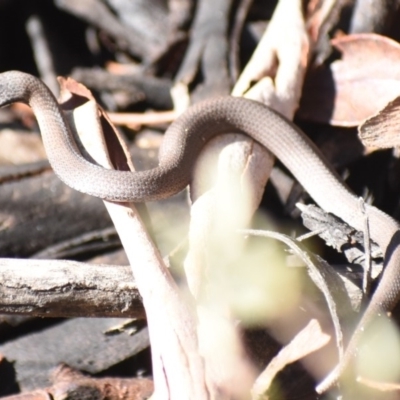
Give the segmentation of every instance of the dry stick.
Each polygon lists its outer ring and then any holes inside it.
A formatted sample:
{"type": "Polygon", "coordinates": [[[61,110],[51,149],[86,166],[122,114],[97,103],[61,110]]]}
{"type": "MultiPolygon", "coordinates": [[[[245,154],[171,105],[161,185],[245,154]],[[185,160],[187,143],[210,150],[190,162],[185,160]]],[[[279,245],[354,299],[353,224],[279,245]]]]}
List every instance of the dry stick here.
{"type": "Polygon", "coordinates": [[[37,67],[43,80],[46,84],[57,97],[59,88],[55,74],[51,52],[50,52],[41,21],[37,15],[33,15],[27,20],[26,29],[30,38],[37,67]]]}
{"type": "Polygon", "coordinates": [[[168,7],[170,12],[169,17],[169,22],[171,27],[171,31],[173,32],[180,28],[184,27],[189,24],[192,17],[192,10],[195,5],[195,0],[168,0],[168,7]]]}
{"type": "Polygon", "coordinates": [[[139,127],[143,125],[158,125],[162,124],[169,123],[176,119],[179,114],[175,111],[167,111],[163,112],[136,113],[114,113],[108,112],[107,114],[113,124],[118,125],[125,125],[131,128],[137,129],[139,127]]]}
{"type": "Polygon", "coordinates": [[[145,314],[140,296],[129,266],[94,265],[64,260],[0,259],[0,313],[21,314],[39,317],[117,317],[144,318],[145,314]]]}
{"type": "MultiPolygon", "coordinates": [[[[198,161],[191,188],[191,196],[194,201],[191,212],[191,224],[189,234],[189,252],[185,261],[185,270],[191,292],[196,298],[200,297],[203,285],[207,285],[203,278],[207,270],[212,267],[212,260],[218,260],[218,256],[209,251],[212,247],[226,250],[224,255],[231,258],[234,251],[239,250],[240,246],[232,235],[236,228],[247,226],[262,197],[265,185],[272,167],[272,159],[267,151],[251,140],[239,135],[217,137],[207,145],[198,161]],[[214,185],[205,192],[203,183],[206,178],[200,165],[208,164],[207,157],[217,159],[218,169],[215,165],[209,173],[214,179],[214,185]],[[217,246],[213,234],[218,231],[222,233],[219,237],[220,241],[217,246]],[[222,220],[221,215],[225,215],[226,219],[222,220]]],[[[243,353],[237,326],[227,315],[216,311],[222,309],[227,310],[227,304],[213,304],[211,308],[201,307],[199,318],[199,342],[202,353],[207,361],[207,373],[226,392],[240,397],[240,390],[250,389],[253,372],[243,353]],[[211,328],[217,319],[230,333],[231,341],[219,339],[218,335],[209,335],[211,328]],[[230,358],[230,362],[221,369],[221,360],[230,358]]],[[[282,69],[275,74],[271,72],[271,81],[278,76],[277,85],[277,96],[282,96],[281,100],[290,111],[285,115],[292,116],[297,105],[301,90],[305,66],[303,52],[308,53],[308,43],[305,31],[300,1],[283,0],[271,20],[279,19],[274,24],[286,27],[285,33],[292,37],[291,41],[281,43],[287,45],[294,42],[296,47],[288,49],[280,61],[282,69]],[[285,91],[286,86],[291,89],[285,91]]],[[[275,60],[275,52],[271,50],[271,44],[277,39],[278,31],[269,36],[269,49],[259,50],[265,57],[257,62],[264,64],[266,58],[275,60]]],[[[263,100],[262,96],[252,98],[263,100]]]]}
{"type": "Polygon", "coordinates": [[[231,81],[236,82],[239,76],[240,70],[240,46],[241,36],[244,24],[249,10],[253,2],[252,0],[241,0],[236,10],[231,34],[230,35],[229,63],[231,81]]]}
{"type": "Polygon", "coordinates": [[[233,0],[215,0],[211,2],[208,0],[199,0],[197,3],[197,8],[192,26],[190,43],[176,77],[175,82],[187,85],[193,82],[200,68],[204,76],[203,83],[204,91],[210,93],[218,88],[219,92],[214,94],[229,94],[230,85],[227,63],[228,50],[227,35],[229,25],[228,20],[233,0]]]}
{"type": "Polygon", "coordinates": [[[167,110],[173,107],[170,91],[172,85],[170,80],[165,78],[157,78],[153,76],[144,75],[135,69],[128,71],[128,65],[122,66],[118,64],[118,66],[108,66],[109,71],[101,70],[94,70],[90,68],[75,68],[72,72],[72,78],[88,86],[94,90],[103,91],[126,91],[129,96],[130,102],[139,101],[144,101],[154,109],[158,109],[167,110]]]}
{"type": "Polygon", "coordinates": [[[78,18],[86,21],[93,26],[113,37],[120,49],[127,50],[132,54],[140,57],[148,61],[154,57],[153,53],[154,47],[149,45],[148,41],[144,39],[142,33],[124,25],[120,21],[103,2],[99,2],[95,0],[87,0],[83,2],[78,0],[56,0],[55,5],[64,11],[73,14],[78,18]]]}
{"type": "Polygon", "coordinates": [[[198,353],[197,342],[196,322],[185,301],[180,294],[178,288],[166,268],[158,251],[153,244],[148,234],[144,230],[141,220],[131,206],[105,202],[107,208],[120,236],[121,241],[129,259],[146,311],[152,347],[153,367],[156,394],[161,398],[172,399],[178,398],[207,399],[208,397],[204,376],[203,362],[198,353]],[[162,388],[162,393],[158,391],[162,388]]]}
{"type": "Polygon", "coordinates": [[[290,119],[292,119],[299,102],[311,45],[306,31],[301,2],[289,0],[280,0],[276,8],[269,24],[252,57],[242,73],[232,92],[234,96],[244,95],[250,88],[252,82],[259,82],[251,90],[251,98],[259,100],[271,106],[290,119]]]}
{"type": "MultiPolygon", "coordinates": [[[[164,263],[158,250],[154,245],[144,227],[141,220],[132,204],[113,203],[104,201],[119,234],[131,266],[146,311],[152,348],[153,368],[155,391],[153,398],[168,399],[208,399],[211,394],[207,386],[203,362],[198,351],[196,321],[194,314],[181,294],[164,263]]],[[[87,149],[96,161],[107,168],[111,167],[102,138],[102,127],[105,135],[113,135],[111,128],[107,129],[106,119],[100,124],[97,107],[94,101],[78,108],[74,114],[77,131],[89,133],[91,146],[87,149]],[[96,139],[92,136],[97,134],[96,139]]],[[[72,85],[71,89],[77,89],[80,96],[90,96],[87,90],[84,94],[81,87],[76,88],[72,85]]],[[[118,164],[118,160],[113,160],[118,166],[126,169],[127,165],[118,164]]],[[[112,153],[116,153],[118,149],[114,149],[112,153]]],[[[132,167],[128,159],[127,164],[132,167]]]]}

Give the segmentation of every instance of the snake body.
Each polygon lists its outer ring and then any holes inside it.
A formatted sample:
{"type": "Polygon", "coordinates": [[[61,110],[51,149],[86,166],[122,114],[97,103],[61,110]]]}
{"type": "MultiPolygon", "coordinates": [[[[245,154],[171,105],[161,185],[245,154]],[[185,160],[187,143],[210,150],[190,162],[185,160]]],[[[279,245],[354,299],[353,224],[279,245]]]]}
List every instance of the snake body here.
{"type": "MultiPolygon", "coordinates": [[[[274,153],[302,185],[321,208],[337,216],[357,230],[364,231],[364,221],[358,199],[341,180],[320,152],[304,133],[288,120],[261,103],[241,98],[227,97],[206,101],[193,106],[173,123],[166,132],[159,154],[159,165],[154,169],[138,172],[108,170],[87,161],[80,154],[63,114],[51,92],[39,79],[21,72],[12,71],[0,74],[0,107],[15,102],[24,102],[31,106],[38,122],[50,163],[61,180],[74,189],[110,201],[129,201],[142,202],[166,198],[185,188],[190,181],[194,163],[205,144],[212,138],[223,133],[231,132],[244,133],[274,153]]],[[[322,392],[335,383],[356,352],[359,339],[366,325],[378,314],[392,309],[398,301],[400,290],[400,251],[397,243],[391,244],[397,237],[396,233],[399,229],[399,224],[389,216],[373,206],[366,205],[366,214],[369,218],[370,236],[386,252],[384,273],[377,288],[350,341],[343,358],[335,369],[317,389],[322,392]]]]}

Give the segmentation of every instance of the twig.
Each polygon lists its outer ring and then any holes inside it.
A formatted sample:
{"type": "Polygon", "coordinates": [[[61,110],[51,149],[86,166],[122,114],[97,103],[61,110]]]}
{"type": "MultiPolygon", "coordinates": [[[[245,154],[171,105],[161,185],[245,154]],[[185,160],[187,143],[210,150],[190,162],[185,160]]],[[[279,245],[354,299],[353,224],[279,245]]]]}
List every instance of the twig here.
{"type": "Polygon", "coordinates": [[[366,296],[369,292],[371,284],[371,242],[370,237],[369,222],[367,213],[366,213],[364,200],[361,197],[359,200],[359,206],[361,213],[363,217],[364,227],[363,232],[365,259],[364,265],[363,280],[363,292],[366,296]]]}
{"type": "Polygon", "coordinates": [[[34,15],[27,20],[26,29],[31,41],[34,56],[38,70],[43,80],[53,93],[53,94],[57,96],[59,91],[59,86],[57,82],[56,74],[54,69],[52,57],[45,35],[42,24],[38,16],[34,15]]]}
{"type": "Polygon", "coordinates": [[[236,14],[234,19],[232,31],[230,35],[229,65],[230,70],[230,74],[232,82],[236,82],[239,76],[240,70],[239,54],[240,46],[240,40],[244,24],[249,10],[253,2],[252,0],[241,0],[239,4],[236,9],[236,14]]]}
{"type": "Polygon", "coordinates": [[[110,120],[116,125],[125,125],[133,129],[137,129],[144,125],[149,125],[147,126],[169,123],[176,119],[179,114],[175,111],[168,111],[164,112],[160,112],[138,113],[108,113],[110,120]]]}

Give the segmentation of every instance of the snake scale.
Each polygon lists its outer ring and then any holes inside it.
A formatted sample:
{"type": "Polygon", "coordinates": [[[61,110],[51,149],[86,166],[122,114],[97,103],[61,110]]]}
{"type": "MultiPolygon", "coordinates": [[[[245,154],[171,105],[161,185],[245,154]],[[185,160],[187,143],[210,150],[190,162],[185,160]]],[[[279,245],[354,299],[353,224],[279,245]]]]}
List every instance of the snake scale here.
{"type": "MultiPolygon", "coordinates": [[[[190,181],[194,163],[205,144],[212,138],[223,133],[234,132],[246,134],[276,155],[322,209],[337,216],[357,230],[364,231],[364,221],[357,198],[346,186],[308,137],[292,123],[263,104],[242,98],[226,97],[205,101],[191,107],[167,129],[159,154],[159,163],[157,167],[148,171],[133,172],[109,170],[88,162],[79,152],[64,116],[51,92],[39,79],[21,72],[11,71],[0,74],[0,107],[16,102],[22,102],[30,105],[37,119],[50,163],[61,180],[74,189],[110,201],[129,201],[142,202],[166,198],[185,188],[190,181]]],[[[400,293],[400,250],[398,234],[399,224],[387,214],[372,206],[366,204],[366,211],[369,221],[371,239],[378,243],[385,255],[385,269],[379,284],[348,345],[343,358],[332,372],[316,389],[321,393],[332,386],[347,366],[356,352],[361,334],[372,318],[381,313],[391,310],[397,303],[400,293]]]]}

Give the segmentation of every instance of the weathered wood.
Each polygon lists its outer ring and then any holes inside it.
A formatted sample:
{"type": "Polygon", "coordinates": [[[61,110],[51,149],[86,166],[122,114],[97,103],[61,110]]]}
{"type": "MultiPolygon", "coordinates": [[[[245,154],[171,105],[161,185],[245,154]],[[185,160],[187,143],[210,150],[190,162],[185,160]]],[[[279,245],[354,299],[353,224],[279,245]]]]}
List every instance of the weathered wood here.
{"type": "Polygon", "coordinates": [[[5,257],[28,257],[52,244],[60,242],[86,232],[111,226],[111,222],[101,201],[71,190],[58,179],[51,170],[42,174],[13,182],[9,182],[1,185],[0,196],[0,208],[1,212],[0,221],[0,256],[5,257]]]}
{"type": "Polygon", "coordinates": [[[71,317],[75,316],[94,317],[125,317],[144,318],[144,313],[142,303],[129,267],[104,265],[94,265],[62,260],[32,260],[0,259],[0,313],[13,313],[44,317],[71,317]]]}

